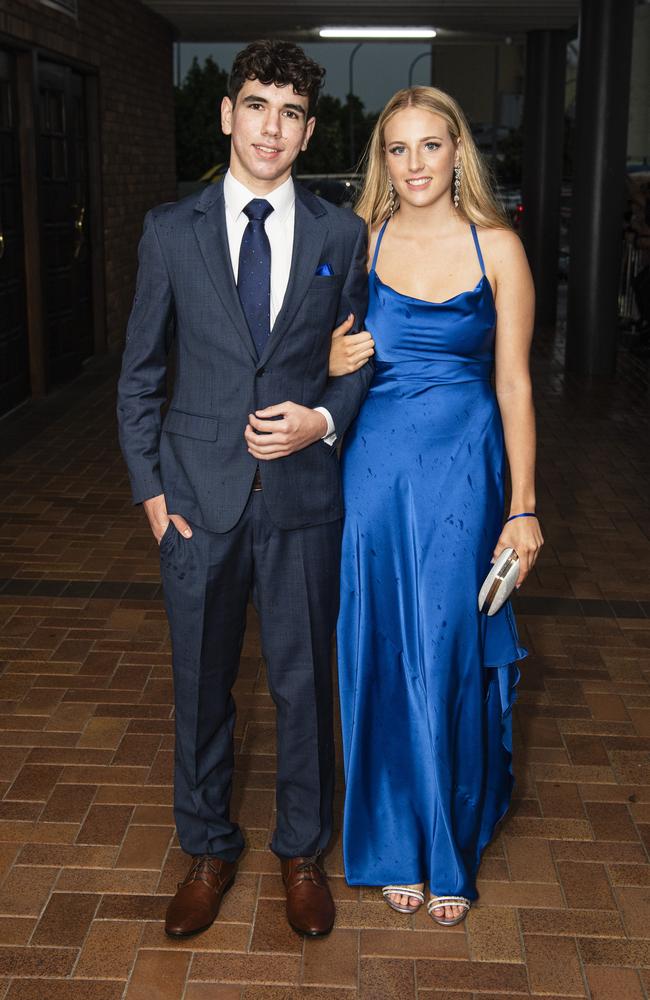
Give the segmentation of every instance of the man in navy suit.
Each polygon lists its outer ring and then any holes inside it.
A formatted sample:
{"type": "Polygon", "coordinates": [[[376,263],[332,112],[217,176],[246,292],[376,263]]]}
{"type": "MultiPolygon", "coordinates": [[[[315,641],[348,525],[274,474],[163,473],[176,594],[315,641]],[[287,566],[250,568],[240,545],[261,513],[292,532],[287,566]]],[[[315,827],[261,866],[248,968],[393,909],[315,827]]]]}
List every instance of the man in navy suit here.
{"type": "Polygon", "coordinates": [[[162,580],[172,639],[176,723],[174,815],[181,846],[194,859],[167,912],[165,929],[171,936],[183,937],[209,927],[233,881],[244,840],[230,813],[235,707],[231,692],[236,677],[250,592],[258,611],[269,686],[277,711],[277,823],[271,846],[281,862],[290,925],[301,934],[326,935],[334,923],[334,905],[319,857],[331,836],[334,769],[330,645],[338,608],[339,547],[342,507],[336,442],[356,415],[372,375],[372,364],[337,379],[327,378],[332,328],[353,316],[358,329],[367,306],[366,233],[361,219],[318,198],[292,180],[292,165],[315,127],[314,108],[325,72],[292,43],[262,40],[237,55],[222,108],[222,129],[231,136],[231,164],[223,181],[177,203],[162,205],[148,213],[140,246],[137,288],[127,333],[118,400],[120,438],[136,503],[142,503],[160,550],[162,580]],[[175,354],[175,384],[164,419],[169,343],[175,354]]]}

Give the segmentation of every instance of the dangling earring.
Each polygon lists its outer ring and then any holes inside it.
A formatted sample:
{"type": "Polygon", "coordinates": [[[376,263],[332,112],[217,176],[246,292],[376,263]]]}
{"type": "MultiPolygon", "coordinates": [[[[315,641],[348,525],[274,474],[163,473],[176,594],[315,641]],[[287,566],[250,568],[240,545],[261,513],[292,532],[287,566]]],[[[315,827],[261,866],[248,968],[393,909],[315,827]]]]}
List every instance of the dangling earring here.
{"type": "Polygon", "coordinates": [[[389,205],[391,218],[394,214],[395,210],[395,191],[393,183],[391,178],[389,176],[389,205]]]}
{"type": "Polygon", "coordinates": [[[460,193],[462,174],[462,163],[459,161],[454,164],[453,197],[453,201],[456,211],[459,207],[460,199],[460,193]]]}

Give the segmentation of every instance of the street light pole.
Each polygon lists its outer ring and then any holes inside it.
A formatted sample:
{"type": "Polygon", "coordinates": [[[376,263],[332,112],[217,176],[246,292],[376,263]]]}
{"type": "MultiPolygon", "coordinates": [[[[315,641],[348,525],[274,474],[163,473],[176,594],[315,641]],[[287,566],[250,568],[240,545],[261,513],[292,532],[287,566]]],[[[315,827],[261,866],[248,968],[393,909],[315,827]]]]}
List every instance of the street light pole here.
{"type": "Polygon", "coordinates": [[[431,48],[429,51],[426,51],[418,55],[411,63],[409,67],[408,78],[408,87],[411,88],[413,84],[413,71],[418,62],[423,59],[427,57],[433,58],[433,52],[431,48]]]}
{"type": "Polygon", "coordinates": [[[355,162],[354,125],[354,107],[353,103],[354,89],[353,64],[355,55],[362,46],[364,42],[359,42],[353,48],[350,54],[349,61],[349,93],[348,97],[349,105],[349,138],[350,160],[350,168],[354,170],[355,162]]]}

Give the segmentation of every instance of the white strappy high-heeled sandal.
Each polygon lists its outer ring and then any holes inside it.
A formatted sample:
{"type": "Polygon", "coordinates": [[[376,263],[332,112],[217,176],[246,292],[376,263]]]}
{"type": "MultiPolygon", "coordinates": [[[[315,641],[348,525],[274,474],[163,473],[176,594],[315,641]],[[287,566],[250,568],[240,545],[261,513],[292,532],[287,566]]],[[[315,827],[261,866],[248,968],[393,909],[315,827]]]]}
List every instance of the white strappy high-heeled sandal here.
{"type": "Polygon", "coordinates": [[[405,885],[389,885],[382,888],[382,893],[385,900],[392,909],[398,912],[407,914],[416,912],[424,902],[424,895],[423,891],[413,886],[405,885]],[[418,900],[418,906],[401,906],[391,901],[389,897],[392,894],[399,894],[409,896],[418,900]]]}
{"type": "Polygon", "coordinates": [[[427,911],[434,921],[439,924],[445,926],[453,926],[458,924],[465,919],[470,909],[471,904],[469,900],[464,897],[449,895],[438,896],[432,895],[427,905],[427,911]],[[455,918],[449,920],[435,915],[434,910],[438,908],[443,908],[447,906],[459,906],[463,907],[463,912],[455,918]]]}

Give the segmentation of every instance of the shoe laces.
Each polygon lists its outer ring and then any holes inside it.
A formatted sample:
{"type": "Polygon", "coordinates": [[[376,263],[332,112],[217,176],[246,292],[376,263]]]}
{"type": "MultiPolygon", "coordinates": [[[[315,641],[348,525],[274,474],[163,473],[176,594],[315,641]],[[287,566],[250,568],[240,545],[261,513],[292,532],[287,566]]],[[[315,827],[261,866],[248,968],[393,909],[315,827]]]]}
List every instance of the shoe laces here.
{"type": "Polygon", "coordinates": [[[320,855],[320,851],[309,858],[304,858],[294,869],[296,874],[311,876],[314,881],[318,884],[322,884],[326,879],[325,869],[319,864],[320,855]]]}
{"type": "Polygon", "coordinates": [[[194,859],[186,877],[182,882],[178,883],[179,887],[196,880],[207,881],[205,877],[209,872],[217,878],[220,878],[221,874],[218,868],[212,862],[208,856],[197,856],[194,859]]]}
{"type": "Polygon", "coordinates": [[[325,877],[325,872],[319,862],[322,853],[318,852],[316,854],[303,860],[298,866],[297,864],[295,871],[298,873],[310,873],[315,868],[320,876],[325,877]]]}

